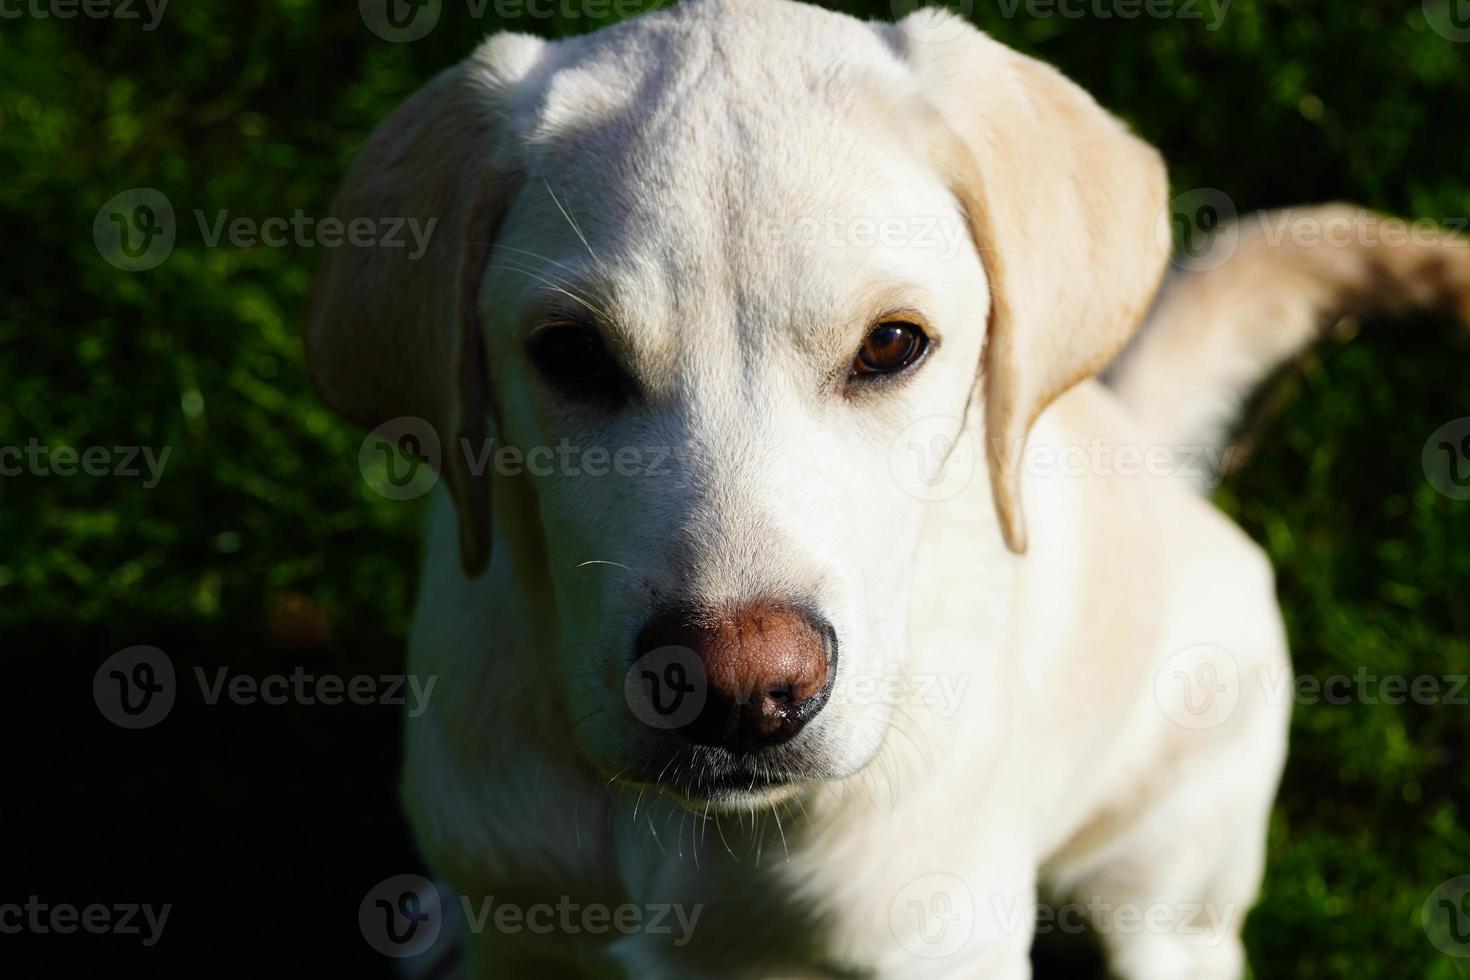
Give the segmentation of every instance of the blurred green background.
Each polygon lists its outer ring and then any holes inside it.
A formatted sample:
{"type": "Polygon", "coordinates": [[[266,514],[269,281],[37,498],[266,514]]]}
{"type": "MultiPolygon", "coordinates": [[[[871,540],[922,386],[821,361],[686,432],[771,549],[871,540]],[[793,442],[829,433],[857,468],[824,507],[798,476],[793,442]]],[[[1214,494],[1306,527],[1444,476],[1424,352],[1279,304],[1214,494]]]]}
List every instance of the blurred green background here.
{"type": "MultiPolygon", "coordinates": [[[[314,248],[207,247],[193,216],[324,216],[337,181],[370,128],[421,83],[501,28],[562,37],[603,26],[566,0],[553,17],[476,15],[464,0],[446,0],[437,28],[415,43],[389,43],[366,28],[357,3],[299,0],[255,4],[172,0],[155,27],[140,1],[137,20],[42,17],[12,0],[0,29],[0,214],[8,233],[0,270],[0,445],[171,447],[163,478],[0,477],[0,634],[31,686],[20,685],[34,784],[14,789],[36,832],[1,844],[23,868],[0,878],[0,893],[63,884],[75,902],[94,892],[194,894],[206,907],[177,919],[170,943],[225,950],[244,976],[269,954],[233,931],[261,894],[306,894],[293,928],[309,932],[318,899],[339,892],[348,914],[389,854],[412,860],[392,799],[398,717],[388,708],[331,714],[225,712],[136,735],[123,747],[90,705],[90,675],[104,656],[138,642],[163,646],[182,660],[283,671],[302,663],[347,673],[397,664],[414,584],[420,506],[377,498],[357,475],[359,435],[318,406],[303,375],[299,329],[303,302],[319,256],[314,248]],[[91,231],[100,207],[122,191],[158,189],[177,212],[177,246],[158,268],[126,273],[103,260],[91,231]]],[[[1179,0],[1172,18],[1096,16],[1092,0],[1040,18],[1055,6],[979,0],[966,12],[999,39],[1058,65],[1165,151],[1176,189],[1219,187],[1242,209],[1344,198],[1403,215],[1447,218],[1470,213],[1470,44],[1449,40],[1440,11],[1416,3],[1237,0],[1228,6],[1179,0]]],[[[1445,675],[1470,673],[1470,504],[1437,494],[1420,469],[1423,442],[1446,421],[1470,414],[1470,342],[1448,323],[1419,320],[1368,324],[1354,342],[1321,350],[1276,381],[1257,416],[1258,449],[1217,498],[1274,557],[1299,673],[1445,675]]],[[[1467,977],[1470,967],[1427,941],[1420,911],[1436,884],[1470,870],[1470,706],[1359,704],[1298,706],[1291,758],[1273,827],[1269,878],[1247,935],[1258,977],[1467,977]]],[[[890,6],[859,1],[841,9],[887,19],[890,6]]],[[[274,975],[317,975],[298,962],[274,975]]]]}

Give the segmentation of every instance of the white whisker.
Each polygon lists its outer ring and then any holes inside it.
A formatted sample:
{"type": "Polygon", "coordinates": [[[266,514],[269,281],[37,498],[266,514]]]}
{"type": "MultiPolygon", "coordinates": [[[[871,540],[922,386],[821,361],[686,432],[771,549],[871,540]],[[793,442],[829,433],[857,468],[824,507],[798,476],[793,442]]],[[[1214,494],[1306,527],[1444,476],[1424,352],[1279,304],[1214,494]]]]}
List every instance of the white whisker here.
{"type": "Polygon", "coordinates": [[[592,247],[576,222],[559,200],[547,181],[543,178],[543,184],[551,198],[558,208],[599,268],[606,268],[600,258],[592,247]]]}
{"type": "Polygon", "coordinates": [[[574,567],[581,568],[593,565],[608,565],[624,569],[632,573],[633,569],[627,565],[617,562],[606,560],[589,560],[580,563],[574,567]]]}

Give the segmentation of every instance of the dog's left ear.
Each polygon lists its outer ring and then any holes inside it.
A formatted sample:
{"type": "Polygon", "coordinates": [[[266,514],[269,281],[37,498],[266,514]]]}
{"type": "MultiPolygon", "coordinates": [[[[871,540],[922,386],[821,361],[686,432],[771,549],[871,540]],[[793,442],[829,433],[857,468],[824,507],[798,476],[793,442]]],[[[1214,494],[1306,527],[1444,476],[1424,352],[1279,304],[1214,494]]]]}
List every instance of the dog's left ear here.
{"type": "Polygon", "coordinates": [[[934,156],[964,206],[990,287],[990,314],[983,366],[987,450],[993,494],[1006,543],[1014,553],[1025,552],[1026,532],[1020,497],[1020,464],[1030,426],[1048,404],[1078,382],[1104,368],[1134,333],[1158,286],[1168,256],[1155,240],[1156,223],[1167,201],[1167,175],[1160,156],[1055,69],[1002,46],[951,14],[926,8],[891,28],[891,39],[919,77],[925,97],[937,113],[934,156]]]}
{"type": "Polygon", "coordinates": [[[485,42],[468,60],[440,75],[401,106],[370,136],[347,177],[332,210],[349,231],[347,243],[326,253],[307,312],[305,344],[309,374],[322,399],[349,420],[369,429],[402,417],[432,428],[440,443],[440,472],[456,504],[463,569],[472,578],[486,569],[491,544],[489,474],[470,465],[470,453],[486,443],[491,402],[477,301],[495,233],[519,183],[513,136],[507,132],[506,107],[514,88],[541,56],[546,43],[524,35],[501,34],[485,42]],[[392,243],[376,236],[411,221],[414,235],[396,234],[392,243]],[[358,245],[358,228],[364,223],[376,234],[358,245]],[[428,238],[413,251],[420,232],[428,238]]]}

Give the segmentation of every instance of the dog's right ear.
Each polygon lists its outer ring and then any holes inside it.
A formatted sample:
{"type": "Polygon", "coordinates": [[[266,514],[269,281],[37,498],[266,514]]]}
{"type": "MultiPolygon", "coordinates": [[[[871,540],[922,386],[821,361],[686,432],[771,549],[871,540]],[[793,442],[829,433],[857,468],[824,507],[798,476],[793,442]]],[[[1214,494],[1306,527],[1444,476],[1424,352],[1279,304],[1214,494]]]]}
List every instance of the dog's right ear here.
{"type": "Polygon", "coordinates": [[[505,111],[509,93],[543,55],[545,41],[510,33],[491,38],[463,63],[445,72],[397,109],[370,137],[351,168],[332,210],[349,232],[341,247],[327,251],[309,303],[304,341],[309,373],[323,401],[347,419],[370,430],[401,416],[424,421],[439,438],[440,471],[457,506],[463,569],[474,578],[488,565],[491,536],[488,474],[470,466],[487,436],[490,397],[477,298],[496,231],[519,182],[505,111]],[[406,231],[390,236],[386,231],[412,222],[428,240],[421,248],[406,231]],[[353,221],[362,229],[371,221],[371,244],[353,244],[353,221]]]}
{"type": "Polygon", "coordinates": [[[1159,154],[1098,105],[1087,93],[1049,66],[1004,47],[944,8],[924,8],[910,15],[888,35],[921,82],[926,99],[912,107],[915,119],[930,114],[933,159],[963,206],[990,291],[990,313],[982,360],[987,454],[994,501],[1004,539],[1013,553],[1025,553],[1026,535],[1021,496],[1021,462],[1030,428],[1044,408],[1074,385],[1105,368],[1137,329],[1164,273],[1167,255],[1155,242],[1157,222],[1167,200],[1167,175],[1159,154]]]}

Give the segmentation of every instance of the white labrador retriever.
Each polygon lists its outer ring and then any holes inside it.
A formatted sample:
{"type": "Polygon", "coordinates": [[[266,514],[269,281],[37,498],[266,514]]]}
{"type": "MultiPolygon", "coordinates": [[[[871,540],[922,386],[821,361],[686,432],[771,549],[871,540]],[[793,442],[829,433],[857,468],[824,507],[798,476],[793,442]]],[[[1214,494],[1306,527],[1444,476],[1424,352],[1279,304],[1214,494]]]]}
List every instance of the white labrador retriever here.
{"type": "Polygon", "coordinates": [[[1363,217],[1339,208],[1303,214],[1350,230],[1344,246],[1273,241],[1269,222],[1242,230],[1229,260],[1173,280],[1108,388],[1090,378],[1114,362],[1153,302],[1168,258],[1157,233],[1168,186],[1159,156],[1053,69],[1008,50],[952,16],[928,11],[882,26],[783,0],[696,0],[573,40],[498,35],[399,109],[365,147],[338,201],[341,216],[438,220],[423,259],[389,248],[342,248],[325,262],[306,336],[312,375],[328,403],[364,426],[418,418],[440,438],[443,493],[433,507],[410,668],[442,678],[428,713],[408,722],[403,796],[431,867],[473,904],[642,911],[645,917],[472,922],[464,937],[468,976],[1025,978],[1039,899],[1078,902],[1120,978],[1240,978],[1240,927],[1261,879],[1267,819],[1286,748],[1288,658],[1269,565],[1254,543],[1189,488],[1189,446],[1213,451],[1233,405],[1261,375],[1312,339],[1323,313],[1343,303],[1464,301],[1470,269],[1456,242],[1363,247],[1363,217]],[[652,910],[672,906],[689,928],[657,928],[652,910]]]}

